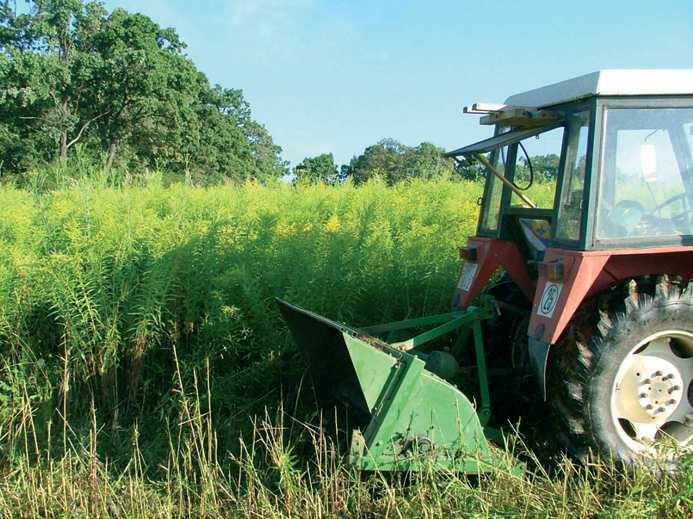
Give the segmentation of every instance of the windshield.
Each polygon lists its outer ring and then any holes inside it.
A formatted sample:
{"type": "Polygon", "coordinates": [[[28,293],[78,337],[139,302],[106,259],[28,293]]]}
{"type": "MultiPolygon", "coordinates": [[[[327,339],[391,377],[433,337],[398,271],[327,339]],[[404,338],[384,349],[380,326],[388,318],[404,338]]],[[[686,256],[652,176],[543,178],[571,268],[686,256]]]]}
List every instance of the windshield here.
{"type": "Polygon", "coordinates": [[[693,108],[610,108],[605,111],[605,128],[601,178],[598,200],[597,239],[613,239],[686,235],[693,234],[693,179],[693,157],[692,148],[693,108]]]}

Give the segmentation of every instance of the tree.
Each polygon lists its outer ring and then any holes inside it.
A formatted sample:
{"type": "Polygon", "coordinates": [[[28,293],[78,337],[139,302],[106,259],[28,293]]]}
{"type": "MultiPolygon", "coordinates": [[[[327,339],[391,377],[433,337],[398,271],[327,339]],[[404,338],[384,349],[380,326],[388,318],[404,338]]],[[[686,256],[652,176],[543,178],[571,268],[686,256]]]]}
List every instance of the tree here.
{"type": "Polygon", "coordinates": [[[392,185],[403,180],[415,178],[433,178],[454,171],[454,164],[452,160],[442,156],[443,150],[429,143],[422,143],[416,147],[410,147],[402,144],[392,139],[384,139],[374,145],[367,147],[362,154],[352,159],[349,165],[347,173],[358,185],[377,175],[383,177],[388,184],[392,185]]]}
{"type": "Polygon", "coordinates": [[[486,169],[485,166],[477,161],[464,158],[458,158],[454,164],[455,174],[461,178],[467,180],[477,181],[485,177],[486,173],[486,169]]]}
{"type": "Polygon", "coordinates": [[[404,152],[405,146],[395,140],[387,138],[380,141],[377,144],[367,147],[361,155],[353,158],[350,162],[349,173],[355,184],[363,183],[377,175],[383,176],[389,184],[393,184],[398,180],[402,173],[402,159],[404,152]]]}
{"type": "MultiPolygon", "coordinates": [[[[560,161],[560,157],[555,154],[549,154],[545,155],[534,155],[530,159],[535,178],[539,180],[548,180],[555,179],[558,173],[560,161]]],[[[528,179],[530,175],[529,163],[526,158],[522,157],[516,167],[516,177],[522,179],[528,179]]]]}
{"type": "Polygon", "coordinates": [[[168,146],[162,146],[161,137],[171,139],[169,128],[172,122],[177,123],[189,108],[190,103],[204,83],[194,65],[181,54],[184,45],[173,30],[161,28],[146,16],[129,13],[122,9],[117,9],[100,22],[101,30],[93,39],[93,87],[89,92],[88,119],[98,119],[98,134],[102,146],[108,153],[107,166],[111,166],[120,147],[137,142],[139,153],[144,150],[143,144],[151,144],[157,151],[168,146]]]}
{"type": "Polygon", "coordinates": [[[78,0],[35,0],[31,14],[15,15],[6,4],[0,12],[0,48],[2,55],[0,77],[5,87],[1,110],[17,136],[26,137],[36,132],[42,133],[55,142],[55,154],[64,158],[72,146],[81,140],[86,131],[95,119],[81,117],[80,112],[84,102],[83,94],[89,90],[91,75],[88,71],[92,64],[89,53],[85,53],[88,42],[100,28],[96,22],[105,12],[99,3],[84,4],[78,0]]]}
{"type": "Polygon", "coordinates": [[[425,142],[414,148],[410,148],[405,152],[404,161],[406,172],[408,178],[418,178],[431,179],[446,174],[450,174],[454,172],[454,161],[443,156],[444,150],[430,143],[425,142]]]}
{"type": "Polygon", "coordinates": [[[5,5],[0,8],[0,82],[5,88],[0,94],[0,162],[16,170],[28,167],[32,163],[66,157],[77,142],[96,156],[105,155],[105,166],[111,167],[117,160],[132,167],[158,167],[180,172],[195,171],[202,175],[237,179],[277,177],[285,173],[286,167],[280,156],[281,149],[275,145],[264,127],[252,119],[250,109],[241,91],[210,86],[207,79],[184,54],[185,45],[173,29],[162,28],[146,16],[117,9],[110,13],[97,1],[71,0],[31,0],[28,14],[16,15],[5,5]]]}
{"type": "Polygon", "coordinates": [[[322,182],[327,183],[336,183],[338,180],[338,169],[334,162],[334,158],[331,152],[313,157],[307,157],[298,165],[294,169],[294,173],[299,181],[304,181],[314,183],[322,182]]]}

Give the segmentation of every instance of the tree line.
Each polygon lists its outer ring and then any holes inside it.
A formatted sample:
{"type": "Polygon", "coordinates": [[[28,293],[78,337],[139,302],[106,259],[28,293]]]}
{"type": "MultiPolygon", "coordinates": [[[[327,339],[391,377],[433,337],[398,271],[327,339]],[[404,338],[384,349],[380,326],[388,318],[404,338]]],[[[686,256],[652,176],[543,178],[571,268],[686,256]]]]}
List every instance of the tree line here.
{"type": "MultiPolygon", "coordinates": [[[[444,150],[430,143],[425,142],[415,147],[407,146],[392,139],[384,139],[374,145],[367,147],[362,154],[353,157],[348,164],[338,166],[335,162],[332,154],[328,153],[306,158],[293,169],[294,180],[305,182],[339,183],[350,177],[357,185],[377,176],[389,185],[413,178],[429,179],[444,175],[471,180],[478,180],[485,175],[485,168],[477,162],[459,161],[444,157],[444,150]]],[[[515,170],[515,178],[522,182],[530,182],[534,179],[545,181],[557,178],[560,157],[555,154],[533,156],[529,158],[519,158],[515,170]]]]}
{"type": "Polygon", "coordinates": [[[422,143],[416,147],[407,146],[393,139],[388,138],[368,147],[359,155],[353,157],[349,163],[339,166],[335,162],[331,152],[306,158],[292,170],[297,181],[308,182],[339,183],[350,177],[354,183],[359,184],[377,176],[383,179],[388,185],[414,178],[433,178],[455,172],[456,166],[453,160],[442,156],[443,150],[430,143],[422,143]]]}

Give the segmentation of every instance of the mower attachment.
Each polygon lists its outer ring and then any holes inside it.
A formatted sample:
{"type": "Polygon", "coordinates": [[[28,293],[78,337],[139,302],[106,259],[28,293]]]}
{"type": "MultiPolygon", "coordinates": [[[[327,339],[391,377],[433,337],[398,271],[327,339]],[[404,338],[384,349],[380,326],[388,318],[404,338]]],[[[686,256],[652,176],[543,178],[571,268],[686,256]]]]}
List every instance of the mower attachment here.
{"type": "Polygon", "coordinates": [[[326,406],[338,400],[347,405],[351,416],[361,426],[353,431],[349,463],[365,470],[420,470],[431,465],[452,470],[476,473],[490,471],[500,463],[489,447],[483,427],[491,414],[481,338],[481,320],[493,316],[492,306],[484,305],[446,314],[380,325],[360,330],[354,329],[277,299],[281,311],[309,367],[318,399],[326,406]],[[430,370],[448,378],[459,377],[459,369],[452,355],[441,351],[426,352],[425,347],[428,342],[442,335],[463,328],[473,331],[477,355],[483,412],[480,419],[473,404],[454,386],[430,370]],[[388,343],[376,336],[386,334],[391,338],[404,330],[435,326],[407,340],[388,343]]]}

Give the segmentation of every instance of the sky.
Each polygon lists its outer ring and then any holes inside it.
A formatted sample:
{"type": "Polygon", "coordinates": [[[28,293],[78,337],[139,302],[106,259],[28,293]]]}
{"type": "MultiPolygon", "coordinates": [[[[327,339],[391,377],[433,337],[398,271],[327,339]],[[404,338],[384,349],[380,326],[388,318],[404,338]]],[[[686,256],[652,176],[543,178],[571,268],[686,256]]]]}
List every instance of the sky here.
{"type": "Polygon", "coordinates": [[[489,136],[490,129],[479,125],[477,116],[461,115],[462,106],[476,102],[502,102],[511,94],[605,68],[693,68],[693,3],[689,0],[623,1],[473,0],[106,0],[107,8],[119,7],[146,14],[164,27],[174,27],[188,45],[186,53],[214,84],[242,89],[256,120],[266,126],[276,143],[283,148],[282,156],[296,166],[304,157],[333,152],[336,163],[346,163],[368,146],[388,136],[413,147],[426,140],[449,150],[489,136]]]}

